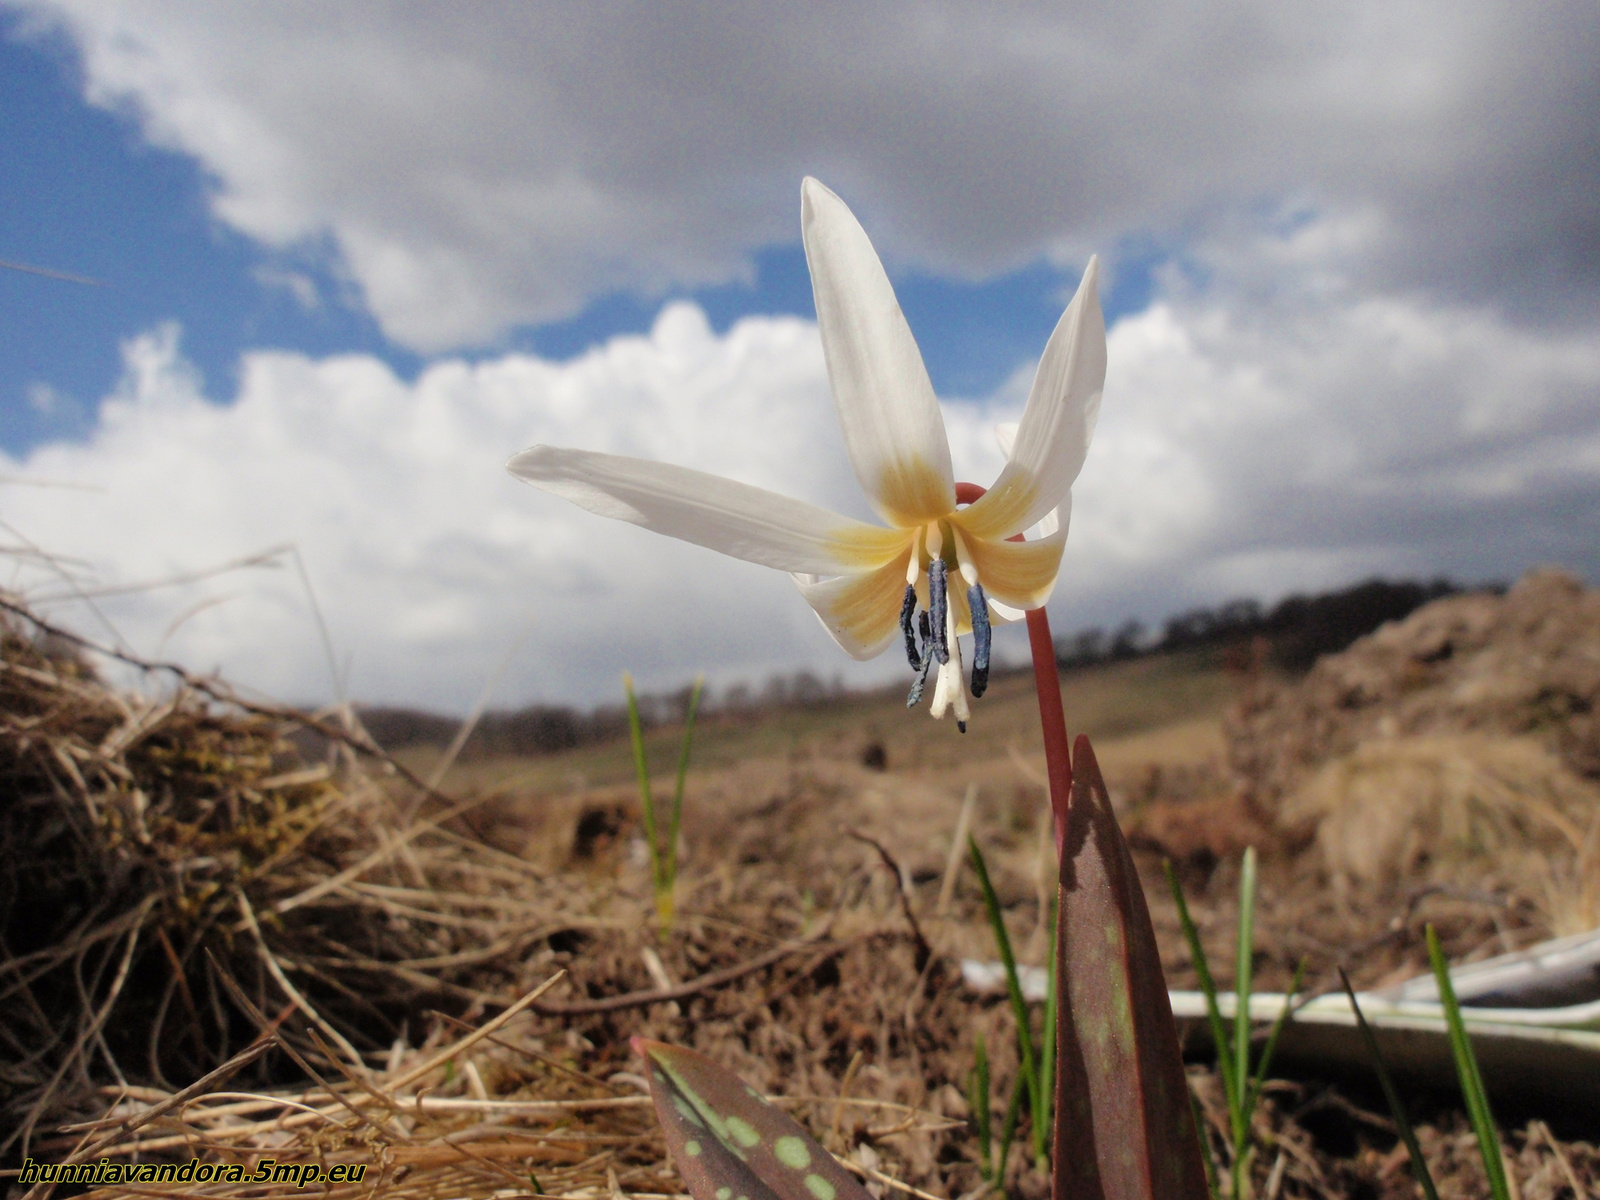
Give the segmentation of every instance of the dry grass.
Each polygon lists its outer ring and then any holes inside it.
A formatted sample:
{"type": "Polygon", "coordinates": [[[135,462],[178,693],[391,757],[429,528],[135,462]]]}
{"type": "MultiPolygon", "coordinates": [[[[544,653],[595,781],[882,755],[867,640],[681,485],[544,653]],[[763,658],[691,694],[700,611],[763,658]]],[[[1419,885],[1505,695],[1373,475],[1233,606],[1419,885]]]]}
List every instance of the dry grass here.
{"type": "MultiPolygon", "coordinates": [[[[697,721],[693,754],[697,775],[755,761],[856,760],[870,742],[882,745],[889,768],[896,772],[969,771],[973,765],[1006,761],[1010,747],[1042,761],[1042,746],[1032,674],[1016,672],[994,677],[965,736],[954,733],[952,721],[930,721],[925,708],[907,712],[904,688],[897,685],[880,692],[848,695],[817,706],[745,713],[706,712],[697,721]]],[[[1219,667],[1216,655],[1196,653],[1115,663],[1064,675],[1069,727],[1094,737],[1097,747],[1160,730],[1166,738],[1174,726],[1192,724],[1190,754],[1223,754],[1215,732],[1239,685],[1219,667]]],[[[552,796],[633,781],[631,759],[604,743],[537,758],[505,758],[456,763],[442,781],[447,790],[464,795],[488,789],[552,796]]],[[[680,745],[681,727],[667,724],[646,732],[652,775],[669,780],[680,745]]],[[[441,751],[420,746],[397,753],[397,759],[423,775],[431,774],[441,751]]]]}
{"type": "MultiPolygon", "coordinates": [[[[632,853],[638,819],[624,752],[613,746],[537,762],[475,764],[445,777],[452,797],[417,787],[430,761],[386,762],[351,724],[316,722],[336,746],[327,762],[298,762],[288,738],[308,717],[232,698],[219,684],[169,671],[164,692],[130,697],[103,686],[80,654],[17,611],[0,639],[0,773],[19,799],[4,803],[4,956],[0,966],[0,1083],[16,1156],[150,1161],[369,1163],[367,1179],[331,1192],[439,1198],[523,1195],[536,1190],[579,1200],[678,1192],[624,1043],[635,1032],[702,1049],[786,1103],[881,1193],[966,1196],[979,1186],[961,1087],[979,1032],[990,1046],[997,1089],[1009,1086],[1009,1013],[1002,999],[965,991],[955,960],[993,952],[974,890],[958,879],[947,912],[937,911],[963,795],[977,784],[974,820],[1023,957],[1041,960],[1048,883],[1031,680],[1002,680],[967,740],[881,696],[763,721],[707,723],[689,788],[681,920],[669,934],[653,928],[647,875],[632,853]],[[934,950],[925,963],[902,913],[903,891],[934,950]],[[883,843],[901,870],[892,873],[847,827],[883,843]],[[870,741],[884,744],[890,771],[861,764],[870,741]]],[[[1134,662],[1067,680],[1069,714],[1097,737],[1125,810],[1154,829],[1161,814],[1232,803],[1217,751],[1218,716],[1236,684],[1201,659],[1134,662]]],[[[1264,987],[1305,947],[1371,983],[1411,962],[1422,915],[1441,923],[1456,953],[1539,932],[1536,912],[1482,907],[1440,892],[1334,905],[1286,858],[1264,873],[1264,987]]],[[[1408,1196],[1383,1122],[1309,1087],[1280,1089],[1262,1113],[1277,1152],[1259,1159],[1261,1196],[1408,1196]],[[1330,1107],[1346,1114],[1354,1149],[1331,1147],[1312,1131],[1330,1107]]],[[[1568,1176],[1589,1188],[1600,1175],[1595,1153],[1528,1128],[1512,1139],[1527,1200],[1557,1200],[1568,1176]]],[[[1222,949],[1233,888],[1225,845],[1208,866],[1188,866],[1197,916],[1222,949]]],[[[105,1188],[108,1195],[275,1196],[298,1188],[209,1182],[105,1188]]],[[[1426,1133],[1458,1196],[1477,1195],[1472,1166],[1450,1124],[1426,1133]]],[[[1146,882],[1175,984],[1188,972],[1171,912],[1146,882]]],[[[1046,1184],[1018,1158],[1007,1186],[1035,1198],[1046,1184]]],[[[657,731],[661,754],[670,755],[675,731],[657,731]]]]}
{"type": "MultiPolygon", "coordinates": [[[[423,1002],[475,1000],[519,985],[521,949],[572,920],[558,888],[547,891],[524,864],[448,831],[438,819],[407,822],[389,788],[349,752],[307,768],[286,737],[305,716],[227,701],[219,685],[178,675],[176,686],[152,695],[123,694],[100,683],[79,651],[13,607],[0,629],[0,779],[7,798],[0,808],[0,1067],[0,1155],[31,1146],[39,1128],[94,1109],[99,1086],[109,1081],[191,1079],[212,1070],[257,1032],[229,988],[273,1014],[291,1002],[304,1019],[282,1035],[298,1052],[327,1066],[331,1059],[359,1068],[423,1002]]],[[[327,730],[345,747],[360,744],[359,731],[327,730]]]]}
{"type": "Polygon", "coordinates": [[[1371,741],[1323,765],[1282,807],[1281,823],[1314,840],[1338,890],[1347,895],[1352,886],[1391,888],[1398,879],[1421,879],[1433,884],[1485,884],[1485,872],[1537,900],[1550,933],[1560,936],[1600,927],[1600,786],[1577,775],[1543,744],[1532,739],[1460,734],[1385,738],[1371,741]]]}

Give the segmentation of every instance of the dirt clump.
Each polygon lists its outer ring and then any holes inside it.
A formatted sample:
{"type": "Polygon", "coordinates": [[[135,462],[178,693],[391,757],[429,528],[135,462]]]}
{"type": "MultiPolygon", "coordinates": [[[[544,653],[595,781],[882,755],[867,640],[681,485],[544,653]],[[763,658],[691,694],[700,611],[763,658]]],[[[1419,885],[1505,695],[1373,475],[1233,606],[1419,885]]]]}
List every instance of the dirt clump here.
{"type": "Polygon", "coordinates": [[[1347,651],[1321,659],[1301,681],[1259,689],[1232,714],[1226,726],[1230,764],[1260,802],[1273,803],[1291,794],[1316,768],[1374,738],[1472,732],[1500,735],[1533,734],[1548,742],[1567,768],[1581,777],[1600,780],[1600,722],[1594,709],[1600,698],[1600,594],[1563,571],[1545,568],[1528,574],[1504,595],[1473,593],[1438,600],[1356,642],[1347,651]]]}
{"type": "Polygon", "coordinates": [[[1574,932],[1600,924],[1600,728],[1594,707],[1600,696],[1600,594],[1559,569],[1531,572],[1505,594],[1479,593],[1442,598],[1319,662],[1303,679],[1254,689],[1225,722],[1229,763],[1248,803],[1271,817],[1292,850],[1315,850],[1338,892],[1392,888],[1403,882],[1434,886],[1471,877],[1481,888],[1526,894],[1552,933],[1574,932]]]}

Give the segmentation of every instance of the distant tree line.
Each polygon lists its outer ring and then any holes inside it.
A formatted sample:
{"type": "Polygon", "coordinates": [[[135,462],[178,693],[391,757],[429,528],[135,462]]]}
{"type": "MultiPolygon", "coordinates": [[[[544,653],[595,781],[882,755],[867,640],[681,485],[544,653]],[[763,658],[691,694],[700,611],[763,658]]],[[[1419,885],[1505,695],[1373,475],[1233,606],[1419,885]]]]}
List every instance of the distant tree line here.
{"type": "MultiPolygon", "coordinates": [[[[626,705],[619,703],[584,711],[568,706],[535,705],[515,710],[495,710],[484,713],[462,749],[462,759],[536,755],[557,752],[622,736],[628,730],[626,705]]],[[[846,692],[840,675],[826,681],[810,671],[801,670],[789,675],[774,675],[759,687],[736,682],[714,696],[708,688],[702,697],[699,714],[730,719],[775,709],[817,707],[833,702],[846,692]]],[[[357,712],[364,727],[379,744],[390,750],[417,745],[445,746],[455,738],[461,719],[408,708],[360,707],[357,712]]],[[[646,728],[682,722],[686,714],[692,689],[687,686],[669,694],[638,694],[641,722],[646,728]]]]}
{"type": "Polygon", "coordinates": [[[1288,672],[1304,672],[1323,654],[1336,653],[1387,622],[1401,619],[1426,603],[1462,590],[1444,577],[1428,583],[1393,582],[1375,578],[1342,590],[1311,596],[1294,594],[1267,610],[1255,599],[1232,600],[1215,608],[1198,608],[1170,617],[1159,634],[1137,621],[1129,621],[1111,633],[1092,627],[1056,641],[1058,665],[1067,669],[1151,654],[1226,647],[1262,638],[1269,661],[1288,672]]]}
{"type": "MultiPolygon", "coordinates": [[[[1236,646],[1261,638],[1270,662],[1290,672],[1306,671],[1319,656],[1341,650],[1387,621],[1403,618],[1426,602],[1461,590],[1443,578],[1426,583],[1373,579],[1343,590],[1313,596],[1291,595],[1268,610],[1255,600],[1234,600],[1213,608],[1197,608],[1168,618],[1159,634],[1132,620],[1113,631],[1087,629],[1055,641],[1058,664],[1067,669],[1161,653],[1236,646]]],[[[462,751],[463,759],[549,754],[615,738],[627,731],[626,708],[620,702],[586,711],[567,706],[538,705],[484,713],[462,751]]],[[[732,720],[777,709],[818,707],[836,702],[846,691],[839,675],[827,681],[807,670],[771,677],[761,686],[738,682],[702,698],[701,713],[709,719],[732,720]]],[[[366,730],[389,750],[414,745],[446,745],[456,736],[460,719],[406,708],[374,707],[357,710],[366,730]]],[[[646,727],[681,722],[688,708],[689,687],[671,693],[639,696],[641,718],[646,727]]]]}

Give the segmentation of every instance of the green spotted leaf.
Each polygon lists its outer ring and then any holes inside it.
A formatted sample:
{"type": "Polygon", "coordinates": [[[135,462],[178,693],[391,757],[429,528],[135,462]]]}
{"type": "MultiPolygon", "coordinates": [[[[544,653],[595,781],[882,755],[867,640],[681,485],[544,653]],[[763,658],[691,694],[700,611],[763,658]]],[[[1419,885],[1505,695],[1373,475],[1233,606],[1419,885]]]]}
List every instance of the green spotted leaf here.
{"type": "Polygon", "coordinates": [[[1088,739],[1080,735],[1074,744],[1071,798],[1062,824],[1057,959],[1059,965],[1053,1194],[1056,1200],[1208,1200],[1208,1187],[1164,977],[1142,888],[1088,739]]]}
{"type": "Polygon", "coordinates": [[[796,1122],[731,1073],[697,1052],[637,1037],[630,1044],[646,1061],[652,1099],[670,1153],[694,1200],[872,1200],[863,1187],[796,1122]]]}

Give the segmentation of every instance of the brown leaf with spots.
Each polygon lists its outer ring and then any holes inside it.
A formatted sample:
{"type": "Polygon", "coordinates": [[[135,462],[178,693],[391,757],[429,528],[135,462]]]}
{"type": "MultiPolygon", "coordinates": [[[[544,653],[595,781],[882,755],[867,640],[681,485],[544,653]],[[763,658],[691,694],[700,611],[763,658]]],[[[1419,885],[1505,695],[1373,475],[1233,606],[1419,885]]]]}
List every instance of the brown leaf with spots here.
{"type": "Polygon", "coordinates": [[[863,1187],[792,1118],[766,1101],[757,1091],[707,1057],[683,1048],[635,1037],[630,1044],[645,1059],[652,1100],[671,1156],[695,1200],[872,1200],[863,1187]]]}
{"type": "Polygon", "coordinates": [[[1058,1005],[1053,1189],[1056,1200],[1207,1200],[1208,1190],[1166,985],[1142,888],[1088,739],[1080,735],[1074,745],[1072,790],[1063,833],[1060,875],[1057,961],[1061,964],[1058,1005]]]}

